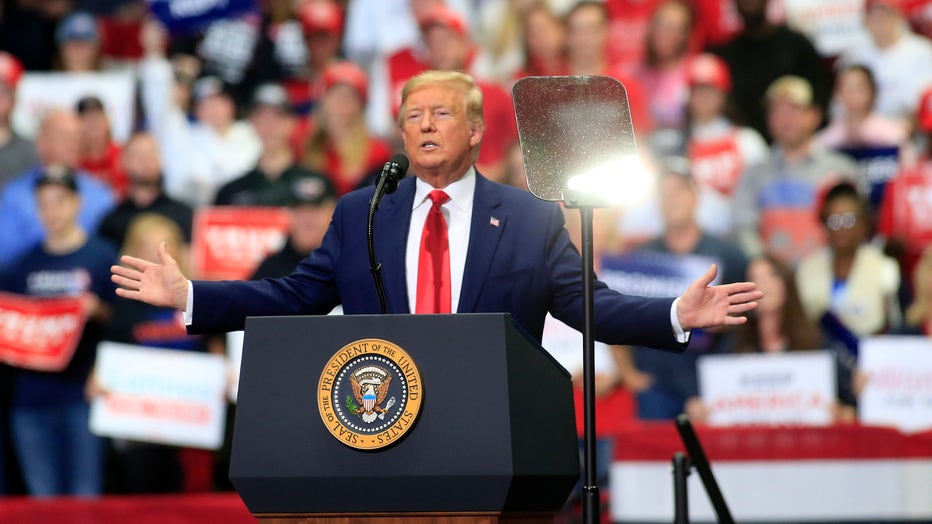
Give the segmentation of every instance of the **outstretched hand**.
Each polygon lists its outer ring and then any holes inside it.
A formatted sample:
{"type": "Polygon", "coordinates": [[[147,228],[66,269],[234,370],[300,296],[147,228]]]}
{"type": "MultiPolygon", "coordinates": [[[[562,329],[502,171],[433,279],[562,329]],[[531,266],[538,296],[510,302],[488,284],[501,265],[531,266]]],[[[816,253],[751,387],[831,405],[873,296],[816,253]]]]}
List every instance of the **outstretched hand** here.
{"type": "Polygon", "coordinates": [[[744,282],[713,286],[709,286],[717,274],[717,266],[713,263],[707,272],[691,284],[677,302],[677,317],[683,330],[743,324],[747,319],[744,314],[755,309],[763,293],[756,289],[756,284],[752,282],[744,282]]]}
{"type": "Polygon", "coordinates": [[[118,296],[135,300],[162,307],[171,307],[183,311],[187,303],[188,281],[182,273],[176,261],[167,253],[165,242],[161,242],[158,251],[158,263],[153,262],[126,255],[120,258],[123,265],[115,265],[111,267],[112,274],[111,280],[119,286],[116,292],[118,296]]]}

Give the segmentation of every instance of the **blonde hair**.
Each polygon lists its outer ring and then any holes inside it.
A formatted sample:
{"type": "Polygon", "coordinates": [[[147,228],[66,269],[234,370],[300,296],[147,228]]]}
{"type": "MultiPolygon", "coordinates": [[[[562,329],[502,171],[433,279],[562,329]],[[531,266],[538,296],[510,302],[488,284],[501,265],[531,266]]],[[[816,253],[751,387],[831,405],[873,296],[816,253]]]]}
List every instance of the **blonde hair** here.
{"type": "Polygon", "coordinates": [[[915,297],[913,301],[906,311],[906,324],[910,326],[920,326],[932,313],[932,247],[928,247],[924,251],[913,272],[913,292],[915,297]]]}
{"type": "Polygon", "coordinates": [[[448,71],[432,70],[424,72],[409,79],[403,88],[398,120],[399,128],[404,124],[405,105],[409,96],[416,91],[432,85],[441,85],[455,89],[462,93],[465,99],[467,121],[473,126],[484,126],[483,111],[483,94],[472,77],[464,73],[456,71],[448,71]]]}
{"type": "Polygon", "coordinates": [[[122,247],[122,254],[138,257],[142,257],[142,248],[146,240],[153,237],[166,241],[166,250],[178,263],[180,267],[185,268],[185,240],[182,230],[176,223],[164,216],[154,213],[148,212],[137,215],[129,224],[122,247]]]}

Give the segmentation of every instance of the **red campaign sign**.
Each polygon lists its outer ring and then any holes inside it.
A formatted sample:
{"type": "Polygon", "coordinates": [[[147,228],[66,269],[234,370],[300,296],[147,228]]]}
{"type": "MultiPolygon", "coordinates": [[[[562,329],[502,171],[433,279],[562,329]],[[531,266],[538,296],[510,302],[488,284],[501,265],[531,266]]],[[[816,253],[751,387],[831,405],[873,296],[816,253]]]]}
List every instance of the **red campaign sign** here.
{"type": "Polygon", "coordinates": [[[86,319],[79,297],[37,298],[9,293],[0,293],[0,361],[18,367],[35,370],[56,372],[65,369],[71,360],[83,332],[86,319]]]}
{"type": "Polygon", "coordinates": [[[212,280],[235,279],[247,279],[263,259],[283,246],[290,223],[290,216],[286,208],[275,207],[208,207],[199,209],[195,212],[192,245],[192,272],[198,278],[212,280]]]}
{"type": "Polygon", "coordinates": [[[702,142],[695,140],[690,141],[688,152],[692,168],[693,175],[699,187],[709,187],[721,194],[728,196],[732,195],[737,186],[744,168],[743,162],[735,134],[730,134],[724,138],[719,140],[702,142]]]}

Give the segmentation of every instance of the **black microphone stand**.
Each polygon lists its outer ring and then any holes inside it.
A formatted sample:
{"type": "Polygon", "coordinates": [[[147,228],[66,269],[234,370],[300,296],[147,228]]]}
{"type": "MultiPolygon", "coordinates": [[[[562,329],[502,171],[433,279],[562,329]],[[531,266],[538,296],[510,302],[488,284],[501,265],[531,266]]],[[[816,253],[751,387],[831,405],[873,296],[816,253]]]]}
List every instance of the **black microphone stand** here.
{"type": "Polygon", "coordinates": [[[370,203],[367,221],[367,240],[370,269],[374,282],[382,314],[388,313],[387,301],[381,271],[381,264],[377,261],[375,249],[374,221],[375,213],[378,208],[379,203],[383,195],[389,192],[387,186],[387,181],[391,175],[390,170],[390,164],[386,164],[380,174],[376,188],[370,203]]]}

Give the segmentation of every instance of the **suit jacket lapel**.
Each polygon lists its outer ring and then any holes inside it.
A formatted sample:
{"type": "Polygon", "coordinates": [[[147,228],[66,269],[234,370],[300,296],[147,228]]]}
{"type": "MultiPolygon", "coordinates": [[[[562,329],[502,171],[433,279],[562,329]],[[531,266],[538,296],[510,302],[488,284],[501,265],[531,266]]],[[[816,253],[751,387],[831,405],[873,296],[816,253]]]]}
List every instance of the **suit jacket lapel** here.
{"type": "Polygon", "coordinates": [[[383,280],[385,286],[389,313],[401,314],[410,313],[407,294],[406,271],[406,248],[415,188],[414,177],[403,179],[396,192],[383,198],[376,213],[376,259],[381,263],[383,280]]]}
{"type": "Polygon", "coordinates": [[[506,224],[507,215],[501,210],[501,194],[496,186],[477,173],[475,193],[471,220],[470,235],[458,308],[457,312],[473,312],[492,262],[499,241],[506,224]]]}

